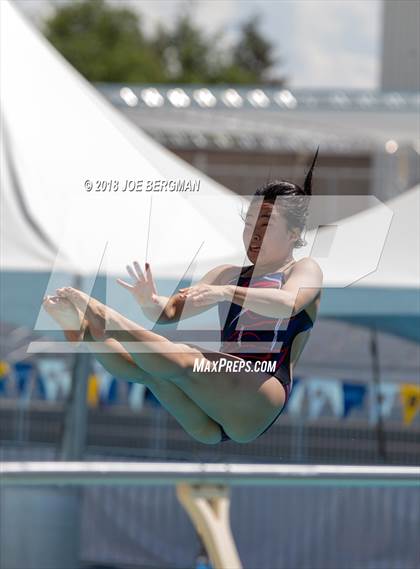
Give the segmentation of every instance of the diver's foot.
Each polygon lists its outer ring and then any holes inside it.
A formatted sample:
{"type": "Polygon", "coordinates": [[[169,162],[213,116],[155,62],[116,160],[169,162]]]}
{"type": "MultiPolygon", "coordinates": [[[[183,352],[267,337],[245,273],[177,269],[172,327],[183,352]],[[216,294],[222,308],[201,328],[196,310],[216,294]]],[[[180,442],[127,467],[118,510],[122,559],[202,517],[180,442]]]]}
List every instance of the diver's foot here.
{"type": "Polygon", "coordinates": [[[103,340],[106,336],[106,320],[113,311],[94,298],[79,290],[72,287],[64,287],[57,290],[57,295],[65,298],[69,301],[84,315],[88,322],[90,331],[95,340],[103,340]]]}
{"type": "Polygon", "coordinates": [[[86,326],[83,320],[83,316],[79,310],[66,298],[57,296],[48,296],[50,295],[44,297],[42,304],[43,307],[46,311],[60,326],[63,329],[66,339],[72,342],[82,342],[84,335],[86,326]]]}

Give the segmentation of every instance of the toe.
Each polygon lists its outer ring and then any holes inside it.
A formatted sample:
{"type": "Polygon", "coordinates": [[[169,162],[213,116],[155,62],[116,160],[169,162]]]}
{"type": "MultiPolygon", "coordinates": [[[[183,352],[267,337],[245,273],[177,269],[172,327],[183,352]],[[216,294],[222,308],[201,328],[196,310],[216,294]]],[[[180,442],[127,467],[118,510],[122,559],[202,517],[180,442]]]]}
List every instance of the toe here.
{"type": "Polygon", "coordinates": [[[75,289],[71,287],[65,287],[64,291],[66,295],[70,297],[74,297],[78,296],[78,291],[75,289]]]}

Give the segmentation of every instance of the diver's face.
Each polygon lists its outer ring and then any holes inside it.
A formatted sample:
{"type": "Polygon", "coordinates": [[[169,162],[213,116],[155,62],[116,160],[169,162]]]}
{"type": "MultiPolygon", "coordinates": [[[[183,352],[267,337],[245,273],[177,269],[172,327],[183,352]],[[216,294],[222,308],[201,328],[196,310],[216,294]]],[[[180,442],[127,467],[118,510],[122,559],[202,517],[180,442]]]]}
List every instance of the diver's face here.
{"type": "Polygon", "coordinates": [[[255,203],[251,203],[246,216],[243,234],[243,240],[248,258],[254,265],[258,259],[258,264],[265,264],[283,260],[288,254],[293,243],[293,236],[287,227],[287,222],[283,215],[279,207],[270,203],[264,203],[262,200],[255,203]]]}

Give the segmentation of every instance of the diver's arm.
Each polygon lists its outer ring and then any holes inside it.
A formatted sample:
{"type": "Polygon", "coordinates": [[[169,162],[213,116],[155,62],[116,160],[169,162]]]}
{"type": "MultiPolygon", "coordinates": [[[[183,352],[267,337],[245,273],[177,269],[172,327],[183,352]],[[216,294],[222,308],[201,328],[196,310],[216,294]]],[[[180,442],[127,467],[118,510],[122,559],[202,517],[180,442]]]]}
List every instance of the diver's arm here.
{"type": "Polygon", "coordinates": [[[322,272],[318,264],[310,257],[299,260],[293,267],[287,281],[281,289],[268,288],[246,287],[231,285],[222,285],[222,292],[225,299],[240,305],[259,314],[273,318],[289,318],[298,313],[311,303],[319,293],[322,285],[322,272]]]}
{"type": "MultiPolygon", "coordinates": [[[[142,307],[143,312],[147,318],[159,324],[169,324],[195,316],[212,308],[216,304],[202,305],[198,306],[189,301],[182,293],[178,292],[170,297],[162,296],[155,297],[156,303],[142,307]]],[[[220,275],[232,265],[220,265],[207,272],[197,284],[207,284],[211,285],[218,282],[220,275]]]]}
{"type": "Polygon", "coordinates": [[[155,296],[155,302],[150,305],[141,305],[141,309],[144,315],[151,321],[156,322],[160,324],[165,323],[170,320],[171,316],[173,312],[174,297],[169,297],[161,295],[155,296]]]}

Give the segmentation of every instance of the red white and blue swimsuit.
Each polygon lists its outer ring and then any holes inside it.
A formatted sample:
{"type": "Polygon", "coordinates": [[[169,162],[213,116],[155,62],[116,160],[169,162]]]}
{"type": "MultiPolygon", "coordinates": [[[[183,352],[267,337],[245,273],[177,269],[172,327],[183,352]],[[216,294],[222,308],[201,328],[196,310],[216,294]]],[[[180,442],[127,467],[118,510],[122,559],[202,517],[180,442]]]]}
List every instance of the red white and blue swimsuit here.
{"type": "MultiPolygon", "coordinates": [[[[285,404],[272,422],[259,436],[268,430],[278,417],[285,407],[290,395],[293,383],[290,373],[290,354],[293,341],[297,334],[312,328],[313,323],[305,309],[287,319],[264,316],[229,301],[222,301],[218,306],[221,325],[221,352],[232,354],[248,361],[276,361],[275,371],[266,373],[277,378],[284,387],[286,394],[285,404]]],[[[247,267],[241,271],[239,278],[232,279],[226,284],[231,284],[237,280],[237,286],[246,287],[250,286],[261,288],[281,288],[284,282],[284,272],[269,273],[252,278],[251,276],[246,277],[241,274],[245,272],[251,267],[247,267]]],[[[222,427],[222,441],[231,440],[222,427]]]]}

